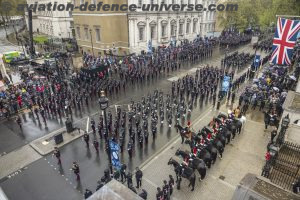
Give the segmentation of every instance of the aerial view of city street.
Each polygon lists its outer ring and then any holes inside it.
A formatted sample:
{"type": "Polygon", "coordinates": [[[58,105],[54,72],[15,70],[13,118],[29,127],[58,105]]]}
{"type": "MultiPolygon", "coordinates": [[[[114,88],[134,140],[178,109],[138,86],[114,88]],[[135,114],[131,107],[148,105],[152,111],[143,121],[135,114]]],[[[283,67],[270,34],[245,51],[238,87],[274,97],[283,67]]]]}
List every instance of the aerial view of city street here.
{"type": "Polygon", "coordinates": [[[294,0],[59,0],[0,0],[0,200],[192,200],[300,200],[300,81],[300,0],[294,0]]]}

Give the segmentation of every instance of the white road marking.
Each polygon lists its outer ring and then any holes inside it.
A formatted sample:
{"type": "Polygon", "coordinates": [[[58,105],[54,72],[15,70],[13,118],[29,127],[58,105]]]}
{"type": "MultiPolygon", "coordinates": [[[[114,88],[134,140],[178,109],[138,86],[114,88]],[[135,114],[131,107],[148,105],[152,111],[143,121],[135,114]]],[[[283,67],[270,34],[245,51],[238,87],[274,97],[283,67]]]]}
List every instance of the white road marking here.
{"type": "Polygon", "coordinates": [[[88,132],[89,126],[89,121],[90,117],[88,117],[86,127],[86,132],[88,132]]]}
{"type": "Polygon", "coordinates": [[[176,76],[168,79],[167,80],[172,82],[175,81],[176,81],[180,78],[176,76]]]}
{"type": "Polygon", "coordinates": [[[189,70],[189,72],[194,73],[199,69],[201,68],[193,68],[189,70]]]}
{"type": "Polygon", "coordinates": [[[146,181],[154,187],[157,188],[158,186],[154,183],[148,179],[147,178],[143,178],[144,181],[146,181]]]}
{"type": "Polygon", "coordinates": [[[115,105],[115,111],[117,115],[117,109],[118,105],[115,105]]]}

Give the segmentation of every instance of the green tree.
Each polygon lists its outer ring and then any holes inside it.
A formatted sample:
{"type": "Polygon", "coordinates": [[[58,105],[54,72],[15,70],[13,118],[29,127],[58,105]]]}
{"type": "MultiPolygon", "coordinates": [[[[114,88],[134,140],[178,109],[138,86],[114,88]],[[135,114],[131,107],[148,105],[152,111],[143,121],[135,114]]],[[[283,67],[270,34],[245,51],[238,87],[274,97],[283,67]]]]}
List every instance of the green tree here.
{"type": "Polygon", "coordinates": [[[225,3],[229,3],[238,4],[238,10],[230,12],[219,12],[217,17],[218,25],[224,28],[229,28],[233,23],[235,27],[241,30],[250,27],[248,26],[254,27],[258,26],[262,28],[265,28],[269,26],[273,23],[276,23],[277,18],[276,15],[300,15],[300,0],[238,0],[236,1],[229,1],[225,3]]]}

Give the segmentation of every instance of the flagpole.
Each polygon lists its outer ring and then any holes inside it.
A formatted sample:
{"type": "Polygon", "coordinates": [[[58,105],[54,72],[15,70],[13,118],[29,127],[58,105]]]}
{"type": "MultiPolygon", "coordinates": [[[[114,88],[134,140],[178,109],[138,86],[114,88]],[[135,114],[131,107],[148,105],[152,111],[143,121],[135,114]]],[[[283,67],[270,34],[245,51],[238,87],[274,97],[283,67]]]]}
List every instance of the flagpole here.
{"type": "Polygon", "coordinates": [[[300,18],[300,16],[288,15],[276,15],[276,17],[282,17],[295,18],[300,18]]]}

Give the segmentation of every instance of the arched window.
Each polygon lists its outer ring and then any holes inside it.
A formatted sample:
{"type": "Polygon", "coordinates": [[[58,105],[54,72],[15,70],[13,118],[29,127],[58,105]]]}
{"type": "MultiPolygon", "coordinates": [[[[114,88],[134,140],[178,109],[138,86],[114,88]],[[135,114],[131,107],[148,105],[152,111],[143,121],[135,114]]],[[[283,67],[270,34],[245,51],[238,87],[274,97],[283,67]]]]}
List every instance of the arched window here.
{"type": "Polygon", "coordinates": [[[166,20],[162,20],[161,23],[161,35],[162,37],[166,37],[167,35],[167,26],[168,22],[166,20]]]}
{"type": "Polygon", "coordinates": [[[138,37],[139,41],[144,41],[145,39],[145,29],[146,23],[141,21],[142,22],[138,22],[137,27],[138,25],[138,32],[139,36],[138,37]]]}
{"type": "Polygon", "coordinates": [[[157,25],[155,21],[153,21],[149,23],[150,29],[150,37],[151,39],[155,39],[155,34],[156,36],[155,32],[156,34],[156,25],[157,25]]]}
{"type": "Polygon", "coordinates": [[[176,28],[177,30],[177,24],[176,20],[173,19],[170,23],[171,27],[170,32],[171,32],[171,36],[176,36],[176,30],[177,32],[176,28]]]}

